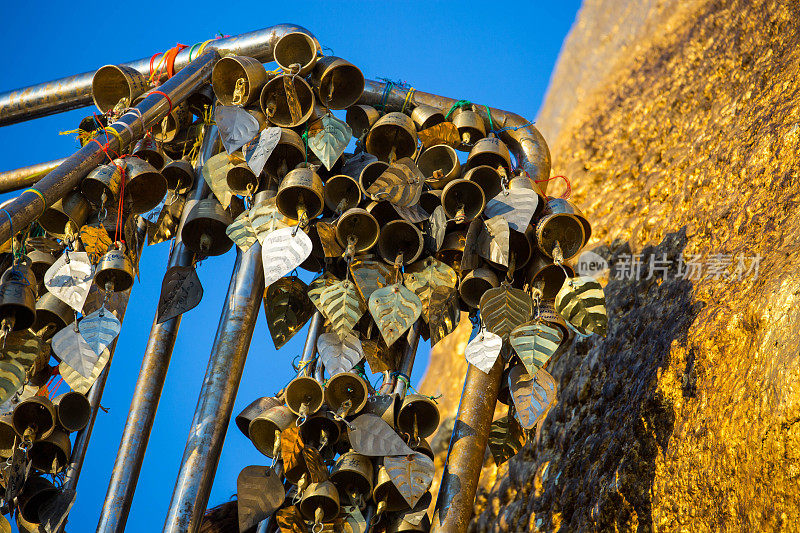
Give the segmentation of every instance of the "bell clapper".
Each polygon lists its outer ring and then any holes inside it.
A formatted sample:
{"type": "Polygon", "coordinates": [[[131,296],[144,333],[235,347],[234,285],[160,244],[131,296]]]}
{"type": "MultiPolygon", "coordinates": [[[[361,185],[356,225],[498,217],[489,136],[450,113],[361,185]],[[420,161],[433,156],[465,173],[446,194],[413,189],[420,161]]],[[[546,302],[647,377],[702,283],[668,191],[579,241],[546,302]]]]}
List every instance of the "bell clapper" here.
{"type": "Polygon", "coordinates": [[[235,86],[231,101],[232,105],[241,106],[245,95],[246,89],[246,82],[245,78],[238,78],[235,83],[235,86]]]}
{"type": "Polygon", "coordinates": [[[351,399],[347,399],[339,408],[334,415],[334,419],[345,424],[349,429],[355,429],[353,425],[345,419],[347,415],[352,407],[352,403],[351,399]]]}
{"type": "Polygon", "coordinates": [[[324,512],[321,506],[316,508],[314,518],[315,521],[312,527],[312,533],[320,533],[323,531],[324,527],[322,523],[322,520],[324,516],[324,512]]]}
{"type": "Polygon", "coordinates": [[[380,521],[385,510],[387,505],[385,500],[381,500],[378,504],[374,515],[370,521],[369,526],[371,527],[377,525],[380,521]]]}
{"type": "Polygon", "coordinates": [[[5,348],[7,336],[13,329],[15,321],[15,316],[8,316],[3,318],[0,322],[0,336],[2,336],[3,342],[2,347],[5,348]]]}

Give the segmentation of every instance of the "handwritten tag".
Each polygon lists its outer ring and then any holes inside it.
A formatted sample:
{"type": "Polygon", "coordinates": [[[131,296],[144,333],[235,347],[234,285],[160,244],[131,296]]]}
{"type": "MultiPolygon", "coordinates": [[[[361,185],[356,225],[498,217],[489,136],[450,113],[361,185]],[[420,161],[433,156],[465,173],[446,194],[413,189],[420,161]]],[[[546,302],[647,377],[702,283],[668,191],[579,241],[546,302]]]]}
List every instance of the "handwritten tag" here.
{"type": "Polygon", "coordinates": [[[91,287],[93,276],[93,269],[87,253],[83,252],[71,252],[65,251],[50,267],[45,274],[44,283],[48,290],[75,310],[81,312],[91,287]]]}

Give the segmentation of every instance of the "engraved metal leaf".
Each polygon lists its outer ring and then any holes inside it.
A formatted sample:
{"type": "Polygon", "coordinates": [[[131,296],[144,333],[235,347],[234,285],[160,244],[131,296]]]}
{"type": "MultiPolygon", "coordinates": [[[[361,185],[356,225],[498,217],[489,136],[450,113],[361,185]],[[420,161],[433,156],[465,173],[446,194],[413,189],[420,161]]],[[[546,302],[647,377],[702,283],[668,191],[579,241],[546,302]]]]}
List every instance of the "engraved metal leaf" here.
{"type": "Polygon", "coordinates": [[[78,323],[78,329],[81,335],[94,352],[98,357],[117,337],[121,329],[121,323],[109,309],[101,308],[82,318],[78,323]]]}
{"type": "Polygon", "coordinates": [[[344,522],[341,527],[342,533],[366,533],[368,525],[363,515],[357,506],[343,506],[342,509],[346,515],[344,522]]]}
{"type": "Polygon", "coordinates": [[[596,333],[605,337],[608,329],[608,319],[605,304],[605,298],[602,285],[592,277],[586,276],[580,276],[566,279],[555,299],[555,307],[559,314],[581,334],[585,335],[596,333]]]}
{"type": "Polygon", "coordinates": [[[93,274],[93,268],[86,252],[72,252],[66,251],[49,267],[44,276],[44,283],[50,293],[66,303],[76,311],[81,312],[92,284],[93,274]]]}
{"type": "Polygon", "coordinates": [[[390,165],[365,191],[375,201],[386,200],[398,206],[409,206],[416,205],[419,201],[425,179],[423,175],[411,158],[405,157],[390,165]]]}
{"type": "Polygon", "coordinates": [[[322,312],[320,301],[322,292],[329,287],[339,281],[339,280],[329,273],[324,273],[323,275],[313,280],[309,285],[307,295],[315,307],[321,312],[322,312]]]}
{"type": "Polygon", "coordinates": [[[108,236],[108,232],[103,227],[84,225],[79,232],[79,238],[83,246],[85,252],[87,253],[92,264],[97,264],[108,250],[112,244],[111,238],[108,236]]]}
{"type": "Polygon", "coordinates": [[[280,127],[268,127],[261,131],[259,136],[245,146],[243,151],[247,164],[256,176],[259,176],[262,172],[266,162],[276,147],[280,139],[282,131],[280,127]]]}
{"type": "Polygon", "coordinates": [[[477,336],[468,343],[465,349],[465,357],[468,362],[473,365],[486,374],[491,370],[500,354],[503,342],[501,337],[489,331],[483,329],[477,336]]]}
{"type": "Polygon", "coordinates": [[[403,285],[398,283],[374,291],[369,300],[369,309],[386,343],[389,347],[408,330],[420,316],[422,309],[422,303],[417,295],[403,285]]]}
{"type": "Polygon", "coordinates": [[[58,494],[42,503],[41,509],[39,511],[40,529],[47,533],[56,533],[64,522],[75,502],[77,492],[73,489],[65,489],[62,487],[58,494]]]}
{"type": "Polygon", "coordinates": [[[308,533],[308,530],[299,508],[295,505],[278,510],[276,514],[276,521],[280,529],[281,533],[308,533]]]}
{"type": "Polygon", "coordinates": [[[299,479],[305,470],[305,464],[302,451],[304,446],[300,437],[299,427],[291,426],[281,432],[280,441],[281,453],[281,457],[283,461],[285,474],[288,478],[295,479],[299,479]]]}
{"type": "Polygon", "coordinates": [[[334,164],[343,153],[352,136],[352,130],[345,122],[330,114],[323,116],[321,121],[322,127],[308,142],[308,146],[324,165],[326,169],[330,170],[334,164]]]}
{"type": "Polygon", "coordinates": [[[433,461],[427,456],[419,452],[405,456],[384,457],[383,463],[392,482],[412,509],[431,485],[435,469],[433,461]]]}
{"type": "Polygon", "coordinates": [[[482,219],[476,218],[470,222],[465,238],[465,243],[460,265],[462,273],[477,268],[481,263],[479,251],[479,239],[485,227],[482,219]]]}
{"type": "Polygon", "coordinates": [[[429,217],[428,213],[421,207],[417,204],[409,206],[393,205],[396,212],[405,220],[413,224],[417,224],[421,222],[426,221],[429,217]]]}
{"type": "Polygon", "coordinates": [[[418,296],[422,304],[422,318],[429,323],[430,319],[429,309],[431,304],[431,297],[434,291],[439,287],[455,288],[458,280],[456,272],[448,265],[430,256],[407,267],[404,276],[404,285],[418,296]]]}
{"type": "MultiPolygon", "coordinates": [[[[69,365],[62,361],[59,365],[59,373],[71,389],[82,394],[87,394],[89,390],[107,364],[110,358],[110,350],[107,349],[98,357],[88,378],[83,376],[69,365]]],[[[66,329],[70,329],[73,327],[69,325],[66,329]]]]}
{"type": "Polygon", "coordinates": [[[399,363],[402,355],[396,346],[387,346],[382,337],[379,336],[374,339],[362,339],[362,346],[366,360],[372,373],[377,373],[398,368],[399,363]]]}
{"type": "Polygon", "coordinates": [[[443,122],[425,129],[418,132],[418,136],[424,148],[426,149],[439,144],[445,144],[454,148],[461,144],[461,139],[457,128],[455,124],[451,122],[443,122]]]}
{"type": "Polygon", "coordinates": [[[371,295],[375,290],[385,287],[394,282],[395,276],[395,271],[383,262],[379,261],[365,259],[363,260],[355,260],[350,266],[350,271],[363,302],[368,302],[371,295]]]}
{"type": "Polygon", "coordinates": [[[203,166],[201,173],[215,196],[223,208],[227,209],[230,204],[233,195],[227,184],[227,174],[230,169],[241,161],[237,158],[232,159],[228,154],[223,152],[215,155],[208,159],[203,166]]]}
{"type": "Polygon", "coordinates": [[[247,251],[257,240],[256,234],[252,226],[248,210],[238,216],[226,229],[226,233],[231,240],[243,251],[247,251]]]}
{"type": "Polygon", "coordinates": [[[354,282],[347,280],[343,280],[332,285],[323,290],[320,295],[320,303],[319,307],[324,316],[328,319],[334,332],[343,341],[353,329],[364,313],[365,309],[360,299],[354,282]]]}
{"type": "Polygon", "coordinates": [[[262,259],[266,286],[270,285],[299,266],[310,255],[313,245],[307,234],[301,230],[289,227],[270,232],[262,242],[262,259]]]}
{"type": "Polygon", "coordinates": [[[99,356],[93,349],[91,345],[85,340],[74,324],[61,329],[51,340],[51,347],[54,353],[62,362],[69,366],[85,378],[90,378],[95,365],[97,363],[99,356]]]}
{"type": "Polygon", "coordinates": [[[523,429],[519,422],[513,417],[504,416],[492,423],[489,434],[488,445],[493,457],[495,463],[499,466],[518,453],[525,443],[525,437],[523,429]]]}
{"type": "Polygon", "coordinates": [[[478,238],[478,253],[485,259],[493,263],[507,267],[509,262],[509,247],[510,237],[509,224],[503,216],[496,216],[485,221],[481,232],[478,238]]]}
{"type": "Polygon", "coordinates": [[[181,196],[177,196],[172,199],[171,203],[167,204],[160,213],[158,218],[154,224],[148,224],[148,232],[147,236],[149,244],[157,244],[172,239],[176,234],[186,200],[181,196]]]}
{"type": "Polygon", "coordinates": [[[443,244],[447,225],[446,215],[443,207],[441,205],[436,207],[428,219],[423,223],[424,243],[426,251],[432,254],[437,253],[443,244]]]}
{"type": "Polygon", "coordinates": [[[284,345],[300,330],[311,317],[314,310],[313,305],[307,294],[308,288],[304,282],[295,276],[289,276],[278,280],[265,289],[263,300],[264,309],[268,327],[276,349],[280,349],[284,345]]]}
{"type": "Polygon", "coordinates": [[[280,213],[276,206],[275,198],[273,197],[258,205],[253,207],[249,212],[249,216],[252,228],[255,232],[259,242],[263,243],[266,237],[271,233],[279,229],[290,227],[290,221],[280,213]]]}
{"type": "Polygon", "coordinates": [[[161,323],[178,316],[196,307],[201,301],[203,294],[203,289],[198,276],[194,268],[189,266],[173,266],[167,270],[163,279],[158,306],[157,323],[161,323]]]}
{"type": "Polygon", "coordinates": [[[311,483],[318,483],[328,480],[328,472],[323,459],[320,454],[319,450],[311,446],[304,446],[302,452],[305,465],[308,472],[311,483]]]}
{"type": "Polygon", "coordinates": [[[499,287],[487,290],[480,299],[480,311],[483,322],[488,330],[506,340],[514,329],[531,319],[533,311],[533,303],[531,298],[528,294],[521,290],[513,288],[505,283],[499,287]]]}
{"type": "Polygon", "coordinates": [[[45,346],[39,337],[29,330],[6,333],[2,350],[2,360],[0,360],[0,403],[5,402],[15,395],[22,388],[28,377],[43,367],[49,356],[44,350],[45,346]]]}
{"type": "Polygon", "coordinates": [[[541,420],[545,418],[550,408],[555,404],[557,395],[557,386],[555,381],[549,373],[541,369],[536,373],[536,378],[532,378],[525,370],[524,365],[517,365],[509,371],[509,383],[511,394],[521,425],[526,429],[531,429],[541,420]]]}
{"type": "Polygon", "coordinates": [[[334,224],[320,220],[316,222],[316,228],[323,250],[325,257],[330,258],[342,256],[344,251],[342,247],[337,240],[336,235],[336,229],[334,224]]]}
{"type": "Polygon", "coordinates": [[[362,414],[355,419],[348,428],[348,435],[353,450],[363,455],[375,457],[394,455],[408,455],[413,453],[398,434],[384,421],[379,416],[372,414],[362,414]]]}
{"type": "Polygon", "coordinates": [[[508,222],[509,227],[514,230],[524,233],[528,226],[538,206],[539,201],[539,197],[533,190],[527,189],[512,189],[502,191],[486,203],[484,213],[486,217],[491,218],[498,216],[504,217],[508,222]]]}
{"type": "Polygon", "coordinates": [[[362,345],[357,335],[352,333],[346,334],[344,338],[340,339],[338,335],[334,333],[323,333],[318,337],[317,344],[317,352],[325,368],[331,377],[337,374],[350,371],[364,356],[362,345]]]}
{"type": "Polygon", "coordinates": [[[438,286],[430,296],[429,317],[428,322],[432,347],[453,332],[459,324],[461,313],[459,305],[459,295],[455,288],[447,286],[438,286]]]}
{"type": "Polygon", "coordinates": [[[240,106],[230,106],[218,105],[215,110],[215,119],[224,148],[230,154],[238,150],[248,142],[255,137],[259,129],[258,120],[240,106]]]}
{"type": "Polygon", "coordinates": [[[285,497],[285,490],[280,478],[271,468],[264,466],[247,466],[240,473],[237,480],[238,519],[240,531],[244,531],[256,525],[263,520],[268,518],[273,512],[283,504],[285,497]]]}
{"type": "Polygon", "coordinates": [[[563,338],[563,334],[559,329],[549,326],[542,322],[532,322],[517,327],[510,335],[509,342],[522,361],[530,375],[534,375],[551,358],[558,348],[563,338]]]}

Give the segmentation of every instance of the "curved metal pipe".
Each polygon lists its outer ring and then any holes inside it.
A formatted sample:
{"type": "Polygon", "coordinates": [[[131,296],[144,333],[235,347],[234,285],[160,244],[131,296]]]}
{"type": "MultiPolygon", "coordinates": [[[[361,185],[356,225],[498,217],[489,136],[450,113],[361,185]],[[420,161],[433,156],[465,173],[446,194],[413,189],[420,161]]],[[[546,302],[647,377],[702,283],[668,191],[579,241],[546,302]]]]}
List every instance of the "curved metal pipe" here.
{"type": "Polygon", "coordinates": [[[64,162],[67,158],[63,158],[55,160],[36,164],[4,172],[0,172],[0,193],[10,192],[34,185],[40,179],[45,175],[56,168],[64,162]]]}
{"type": "MultiPolygon", "coordinates": [[[[95,70],[28,87],[0,93],[0,126],[7,125],[82,107],[92,105],[92,80],[95,70]]],[[[292,24],[279,24],[274,26],[235,36],[216,40],[209,46],[235,54],[249,56],[264,62],[273,61],[274,46],[278,39],[287,33],[299,31],[314,36],[303,27],[292,24]]],[[[198,50],[190,47],[183,50],[177,54],[174,64],[175,73],[189,65],[189,54],[198,50]]],[[[123,64],[150,76],[150,56],[123,64]]]]}

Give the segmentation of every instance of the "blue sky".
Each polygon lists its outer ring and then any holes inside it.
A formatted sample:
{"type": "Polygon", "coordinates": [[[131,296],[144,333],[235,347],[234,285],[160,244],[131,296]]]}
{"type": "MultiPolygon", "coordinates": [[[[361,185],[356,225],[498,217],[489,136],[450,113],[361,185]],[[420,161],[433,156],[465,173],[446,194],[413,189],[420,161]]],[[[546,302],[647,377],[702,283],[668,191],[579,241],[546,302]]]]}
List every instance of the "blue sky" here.
{"type": "MultiPolygon", "coordinates": [[[[581,3],[576,0],[553,2],[237,2],[233,3],[200,1],[182,4],[72,3],[44,1],[32,5],[14,4],[6,6],[0,43],[7,52],[0,57],[0,92],[155,54],[179,43],[190,45],[213,37],[216,33],[237,34],[288,21],[307,27],[324,45],[361,68],[367,78],[383,77],[406,81],[417,89],[509,110],[531,119],[536,116],[562,43],[581,3]]],[[[205,260],[198,270],[205,292],[200,305],[184,317],[128,521],[127,532],[152,532],[162,528],[235,257],[231,253],[205,260]]],[[[98,417],[68,528],[72,533],[95,530],[157,302],[170,244],[147,246],[142,259],[141,282],[135,286],[102,404],[109,412],[98,417]]],[[[59,131],[75,129],[89,108],[0,128],[0,171],[70,155],[78,147],[74,138],[58,135],[59,131]]],[[[276,353],[261,311],[234,410],[234,415],[256,397],[277,392],[292,376],[290,361],[301,352],[304,331],[276,353]]],[[[234,496],[237,473],[249,464],[269,463],[231,423],[208,506],[218,504],[234,496]]],[[[417,384],[427,365],[429,345],[421,345],[412,379],[417,384]]]]}

